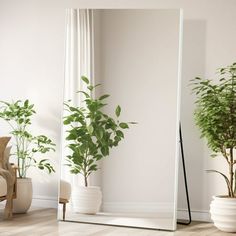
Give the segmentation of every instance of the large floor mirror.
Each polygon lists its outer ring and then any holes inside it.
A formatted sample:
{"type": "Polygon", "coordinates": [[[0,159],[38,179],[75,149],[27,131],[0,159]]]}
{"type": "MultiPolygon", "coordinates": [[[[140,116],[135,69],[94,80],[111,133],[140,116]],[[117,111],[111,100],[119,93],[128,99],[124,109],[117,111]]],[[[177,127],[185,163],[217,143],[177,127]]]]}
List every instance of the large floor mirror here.
{"type": "MultiPolygon", "coordinates": [[[[62,128],[62,148],[60,198],[58,217],[62,220],[64,211],[65,220],[80,222],[170,230],[176,230],[177,200],[177,186],[179,146],[178,128],[179,124],[180,78],[181,56],[182,12],[178,9],[68,9],[66,19],[65,87],[64,98],[66,104],[64,114],[64,124],[62,128]],[[93,152],[95,156],[88,165],[86,179],[83,174],[83,158],[81,157],[84,151],[76,147],[79,141],[84,142],[88,137],[81,138],[81,111],[85,111],[90,97],[100,99],[102,106],[102,112],[119,121],[115,136],[118,142],[110,145],[111,149],[107,150],[105,138],[100,144],[103,148],[93,152]],[[80,114],[76,120],[75,115],[71,118],[78,129],[72,132],[72,121],[65,118],[76,113],[80,114]],[[91,85],[100,84],[96,89],[89,89],[91,85]],[[80,107],[79,111],[71,108],[80,107]],[[89,189],[86,193],[85,188],[89,189]]],[[[98,121],[94,126],[89,125],[92,115],[85,117],[88,135],[97,132],[97,126],[102,118],[97,117],[98,121]]],[[[96,137],[100,135],[101,141],[106,133],[103,129],[100,134],[94,135],[91,139],[96,144],[96,137]]],[[[78,146],[83,149],[82,145],[78,146]]]]}

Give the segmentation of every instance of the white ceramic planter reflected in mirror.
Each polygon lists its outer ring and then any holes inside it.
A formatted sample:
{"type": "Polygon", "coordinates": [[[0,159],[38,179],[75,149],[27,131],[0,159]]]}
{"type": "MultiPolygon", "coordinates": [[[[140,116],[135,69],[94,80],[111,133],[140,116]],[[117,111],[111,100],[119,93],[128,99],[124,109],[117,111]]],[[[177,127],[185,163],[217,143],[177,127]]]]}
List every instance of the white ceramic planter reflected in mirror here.
{"type": "MultiPolygon", "coordinates": [[[[102,94],[110,94],[106,101],[108,105],[104,107],[103,112],[115,117],[114,111],[118,104],[122,107],[120,121],[137,121],[137,124],[124,131],[125,138],[115,147],[110,150],[109,156],[100,160],[98,164],[99,169],[88,177],[88,186],[97,186],[90,188],[83,187],[84,179],[80,174],[76,175],[71,174],[65,157],[71,153],[66,147],[69,143],[64,141],[67,135],[68,126],[62,127],[63,132],[62,142],[61,179],[68,181],[71,185],[71,196],[67,205],[66,220],[74,221],[170,230],[176,230],[177,186],[178,152],[179,97],[180,77],[181,31],[182,19],[180,10],[116,9],[97,9],[89,10],[69,9],[67,13],[67,28],[65,68],[65,101],[71,98],[73,106],[81,106],[82,95],[75,94],[79,90],[85,90],[86,85],[79,80],[81,75],[87,76],[92,84],[102,84],[93,95],[98,97],[102,94]],[[100,200],[102,194],[102,200],[98,213],[92,209],[100,200]]],[[[70,194],[66,194],[70,189],[63,185],[61,189],[61,196],[68,199],[70,194]]],[[[59,219],[62,219],[62,207],[60,203],[59,219]]],[[[64,116],[69,114],[65,111],[64,116]]]]}

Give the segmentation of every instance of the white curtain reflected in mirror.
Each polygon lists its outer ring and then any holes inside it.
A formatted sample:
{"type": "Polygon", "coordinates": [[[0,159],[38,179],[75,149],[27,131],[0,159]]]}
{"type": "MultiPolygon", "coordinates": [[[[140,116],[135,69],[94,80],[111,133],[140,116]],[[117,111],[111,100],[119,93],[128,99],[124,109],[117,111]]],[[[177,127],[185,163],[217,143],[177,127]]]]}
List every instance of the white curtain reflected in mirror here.
{"type": "MultiPolygon", "coordinates": [[[[86,90],[86,87],[82,84],[78,78],[83,75],[92,80],[94,76],[93,75],[93,35],[92,31],[93,29],[92,10],[86,9],[77,10],[75,9],[66,9],[66,32],[65,55],[65,72],[64,95],[64,102],[70,100],[72,105],[77,106],[81,105],[82,96],[78,96],[77,91],[82,90],[86,90]]],[[[65,165],[61,165],[61,178],[69,182],[74,186],[75,186],[82,181],[80,176],[71,175],[69,169],[65,165]]],[[[62,128],[62,143],[63,141],[62,156],[64,157],[68,155],[68,149],[64,147],[68,144],[65,139],[67,135],[66,130],[67,129],[64,125],[62,128]]],[[[64,116],[69,114],[65,108],[63,114],[64,116]]]]}
{"type": "MultiPolygon", "coordinates": [[[[182,19],[180,10],[134,9],[68,9],[66,19],[67,29],[65,71],[65,101],[72,100],[65,105],[62,144],[61,179],[68,182],[62,182],[60,191],[61,203],[66,204],[66,211],[65,220],[83,222],[171,230],[176,230],[177,184],[178,154],[179,147],[178,137],[180,86],[181,31],[182,19]],[[134,120],[137,124],[128,123],[134,120]],[[95,84],[101,84],[95,88],[95,84]]],[[[59,219],[63,218],[63,205],[59,204],[59,219]]]]}

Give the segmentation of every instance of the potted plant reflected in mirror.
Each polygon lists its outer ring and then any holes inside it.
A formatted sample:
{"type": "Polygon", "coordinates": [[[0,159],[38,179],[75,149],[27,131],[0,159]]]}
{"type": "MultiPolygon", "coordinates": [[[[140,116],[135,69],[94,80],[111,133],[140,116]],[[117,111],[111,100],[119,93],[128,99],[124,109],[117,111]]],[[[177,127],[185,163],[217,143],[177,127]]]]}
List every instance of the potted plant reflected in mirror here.
{"type": "Polygon", "coordinates": [[[69,142],[68,146],[71,152],[71,154],[67,156],[68,164],[71,174],[82,174],[84,181],[84,185],[72,190],[72,202],[74,211],[76,212],[88,214],[96,214],[99,210],[101,204],[102,196],[100,188],[96,186],[88,186],[88,179],[90,175],[98,169],[98,162],[103,158],[109,156],[110,149],[117,146],[124,137],[123,129],[129,129],[129,124],[135,124],[135,122],[120,122],[119,119],[121,112],[121,107],[117,106],[115,110],[115,119],[103,112],[103,108],[107,105],[105,101],[110,96],[107,94],[103,95],[98,98],[93,98],[92,93],[93,95],[95,88],[100,85],[92,86],[87,78],[83,76],[81,78],[87,87],[87,91],[77,91],[83,94],[84,98],[80,106],[72,106],[69,102],[65,103],[65,107],[67,114],[64,118],[64,125],[68,127],[66,140],[69,142]]]}
{"type": "Polygon", "coordinates": [[[213,152],[213,157],[218,156],[223,157],[229,174],[226,174],[216,170],[209,170],[207,171],[217,173],[223,177],[227,186],[228,191],[227,195],[218,196],[214,196],[210,206],[211,217],[216,227],[223,231],[230,232],[236,232],[236,170],[235,172],[236,159],[234,155],[236,146],[236,63],[233,64],[224,68],[220,68],[218,71],[218,81],[214,82],[208,79],[195,78],[193,81],[193,91],[196,95],[196,105],[195,116],[196,124],[200,129],[202,137],[207,138],[208,146],[213,152]]]}
{"type": "Polygon", "coordinates": [[[29,103],[29,100],[22,101],[18,99],[18,101],[9,103],[7,102],[1,101],[0,112],[0,117],[8,123],[11,129],[11,133],[14,138],[15,143],[13,144],[14,152],[12,156],[16,157],[18,169],[17,188],[17,198],[13,200],[13,213],[23,213],[27,212],[31,205],[32,199],[32,182],[31,178],[27,177],[27,173],[28,169],[32,167],[36,167],[42,170],[46,170],[50,173],[55,172],[53,166],[49,163],[48,159],[41,159],[41,156],[50,151],[55,151],[55,145],[52,140],[47,137],[43,135],[34,136],[29,130],[31,123],[32,116],[36,113],[34,109],[34,105],[29,103]],[[40,153],[40,158],[36,155],[40,153]]]}

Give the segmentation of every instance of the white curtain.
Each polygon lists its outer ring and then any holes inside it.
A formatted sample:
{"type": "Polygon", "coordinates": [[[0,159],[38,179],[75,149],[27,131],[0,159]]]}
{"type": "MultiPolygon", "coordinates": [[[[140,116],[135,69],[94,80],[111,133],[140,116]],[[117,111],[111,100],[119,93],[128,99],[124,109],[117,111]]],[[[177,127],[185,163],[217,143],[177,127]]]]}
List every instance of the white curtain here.
{"type": "MultiPolygon", "coordinates": [[[[94,80],[93,65],[93,14],[92,10],[84,9],[66,9],[66,29],[65,52],[65,72],[64,95],[64,101],[71,100],[71,104],[75,106],[81,105],[81,98],[77,92],[79,90],[84,90],[86,89],[81,82],[80,78],[82,75],[87,77],[91,82],[94,80]]],[[[68,181],[72,184],[72,188],[77,186],[82,183],[83,180],[84,179],[77,175],[72,175],[69,171],[68,167],[65,166],[66,161],[65,160],[67,155],[69,151],[66,147],[67,144],[65,140],[66,136],[66,127],[62,127],[62,144],[61,171],[61,178],[68,181]]],[[[63,117],[67,114],[64,112],[63,117]]]]}

